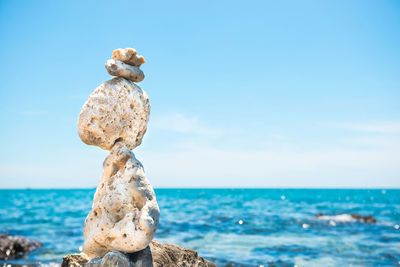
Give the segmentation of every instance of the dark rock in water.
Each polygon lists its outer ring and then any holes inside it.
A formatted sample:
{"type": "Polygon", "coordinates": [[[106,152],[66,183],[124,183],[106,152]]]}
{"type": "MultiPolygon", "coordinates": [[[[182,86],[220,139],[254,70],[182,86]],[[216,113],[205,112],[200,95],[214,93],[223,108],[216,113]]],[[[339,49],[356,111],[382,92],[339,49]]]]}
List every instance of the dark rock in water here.
{"type": "Polygon", "coordinates": [[[198,255],[198,253],[194,250],[181,247],[173,244],[163,243],[153,240],[147,248],[141,251],[133,253],[123,253],[115,251],[107,253],[103,258],[96,258],[89,260],[89,257],[83,254],[74,254],[66,256],[63,259],[62,267],[112,267],[110,266],[128,267],[132,266],[137,267],[169,267],[167,266],[176,267],[184,266],[211,267],[217,267],[214,263],[210,262],[198,255]]]}
{"type": "Polygon", "coordinates": [[[43,246],[40,242],[20,236],[12,236],[5,234],[0,234],[0,260],[6,260],[17,259],[22,257],[26,254],[37,248],[43,246]]]}
{"type": "Polygon", "coordinates": [[[356,219],[358,221],[365,223],[376,223],[376,219],[371,215],[367,216],[362,216],[355,214],[351,214],[352,218],[356,219]]]}
{"type": "Polygon", "coordinates": [[[316,216],[317,218],[322,219],[327,219],[336,220],[334,219],[341,221],[343,220],[343,217],[347,216],[347,218],[353,219],[359,222],[372,224],[377,222],[375,218],[371,215],[367,216],[363,216],[356,214],[349,214],[335,215],[331,216],[329,215],[325,215],[321,213],[318,213],[316,216]]]}

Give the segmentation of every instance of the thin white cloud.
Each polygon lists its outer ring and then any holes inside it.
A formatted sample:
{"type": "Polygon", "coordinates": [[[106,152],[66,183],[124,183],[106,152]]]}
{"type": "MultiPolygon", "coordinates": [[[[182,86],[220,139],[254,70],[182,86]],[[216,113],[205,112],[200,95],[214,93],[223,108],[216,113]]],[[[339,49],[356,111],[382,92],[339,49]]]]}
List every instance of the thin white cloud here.
{"type": "MultiPolygon", "coordinates": [[[[400,139],[398,135],[378,135],[370,136],[362,131],[359,136],[322,143],[317,146],[309,147],[279,135],[273,137],[270,144],[249,148],[245,146],[215,145],[215,139],[208,136],[219,131],[205,126],[197,119],[178,114],[170,115],[158,119],[157,127],[175,132],[204,134],[200,136],[192,136],[170,146],[153,149],[135,149],[134,152],[139,160],[144,164],[148,180],[156,187],[306,187],[400,187],[400,165],[397,161],[400,157],[400,139]],[[163,125],[163,119],[168,122],[163,125]]],[[[106,153],[97,149],[90,150],[83,147],[78,151],[67,153],[59,153],[57,161],[41,164],[37,164],[21,161],[12,164],[0,163],[0,187],[95,187],[101,172],[101,165],[106,153]]],[[[225,135],[232,143],[236,137],[225,135]]]]}
{"type": "Polygon", "coordinates": [[[377,135],[379,136],[359,136],[352,138],[345,138],[341,140],[340,139],[340,143],[346,145],[366,147],[373,148],[378,148],[382,149],[385,148],[399,147],[400,149],[400,138],[397,137],[397,135],[393,136],[381,135],[377,135]]]}
{"type": "Polygon", "coordinates": [[[361,132],[375,133],[386,134],[399,134],[400,132],[400,122],[396,121],[381,121],[383,122],[365,123],[328,123],[327,126],[343,129],[361,132]]]}
{"type": "MultiPolygon", "coordinates": [[[[325,146],[317,149],[300,149],[298,145],[292,144],[284,149],[277,147],[270,148],[242,149],[234,147],[226,148],[217,147],[205,142],[201,144],[193,142],[178,145],[172,149],[134,151],[137,157],[144,164],[148,180],[156,187],[305,187],[396,187],[400,187],[400,166],[398,162],[400,155],[400,140],[394,139],[392,143],[374,147],[364,148],[345,146],[335,148],[325,146]]],[[[102,163],[107,153],[98,149],[89,150],[82,147],[83,153],[61,153],[56,162],[31,163],[21,161],[17,163],[0,163],[0,187],[12,188],[21,187],[41,188],[52,187],[95,187],[102,170],[102,163]]]]}
{"type": "Polygon", "coordinates": [[[290,150],[255,150],[223,149],[210,146],[198,146],[194,144],[186,149],[153,153],[144,153],[142,157],[145,164],[149,179],[157,186],[166,187],[176,186],[181,187],[396,187],[400,186],[398,176],[400,172],[400,166],[397,159],[400,158],[400,146],[398,142],[395,147],[378,149],[332,148],[323,148],[316,150],[297,150],[295,146],[290,150]]]}
{"type": "Polygon", "coordinates": [[[157,116],[153,117],[150,122],[152,127],[160,129],[167,130],[180,133],[194,134],[201,135],[206,135],[219,136],[223,134],[221,130],[208,126],[201,122],[199,118],[194,116],[190,117],[185,115],[181,113],[170,113],[165,115],[157,116]]]}

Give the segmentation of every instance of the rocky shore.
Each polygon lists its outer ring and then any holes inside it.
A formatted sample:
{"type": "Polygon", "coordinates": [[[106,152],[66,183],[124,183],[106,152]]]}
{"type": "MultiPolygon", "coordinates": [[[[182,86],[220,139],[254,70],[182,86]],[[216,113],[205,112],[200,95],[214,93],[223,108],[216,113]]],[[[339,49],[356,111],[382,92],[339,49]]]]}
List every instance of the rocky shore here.
{"type": "Polygon", "coordinates": [[[37,248],[42,246],[42,243],[35,240],[29,239],[25,237],[19,236],[12,236],[5,234],[0,234],[0,260],[9,260],[21,258],[21,257],[37,248]]]}
{"type": "Polygon", "coordinates": [[[181,247],[176,245],[165,243],[161,243],[153,239],[149,246],[144,250],[132,253],[123,253],[115,251],[107,253],[104,257],[94,258],[92,259],[83,253],[79,254],[73,254],[63,257],[62,267],[109,267],[113,266],[126,267],[132,266],[137,267],[174,267],[178,266],[209,267],[213,267],[217,265],[203,258],[194,250],[181,247]]]}

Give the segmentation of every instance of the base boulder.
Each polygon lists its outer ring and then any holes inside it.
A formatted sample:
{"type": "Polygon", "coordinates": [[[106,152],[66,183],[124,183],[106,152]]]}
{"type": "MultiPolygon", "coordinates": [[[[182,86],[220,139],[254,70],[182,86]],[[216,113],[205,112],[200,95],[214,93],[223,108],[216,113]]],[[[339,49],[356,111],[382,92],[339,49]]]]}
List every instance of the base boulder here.
{"type": "Polygon", "coordinates": [[[148,247],[143,250],[133,253],[123,253],[114,251],[107,253],[103,258],[94,258],[90,260],[85,254],[74,254],[66,256],[63,259],[62,267],[82,267],[86,266],[95,267],[122,266],[120,267],[169,267],[167,266],[176,267],[186,266],[201,267],[216,267],[216,265],[200,256],[198,254],[195,250],[181,247],[180,246],[166,243],[161,243],[155,240],[153,240],[148,247]]]}

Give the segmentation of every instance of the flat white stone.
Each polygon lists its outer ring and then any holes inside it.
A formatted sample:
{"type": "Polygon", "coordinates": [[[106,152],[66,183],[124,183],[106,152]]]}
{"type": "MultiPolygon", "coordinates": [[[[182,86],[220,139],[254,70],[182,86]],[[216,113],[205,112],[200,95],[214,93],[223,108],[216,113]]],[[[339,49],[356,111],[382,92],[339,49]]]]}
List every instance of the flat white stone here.
{"type": "Polygon", "coordinates": [[[123,141],[129,149],[133,149],[141,144],[142,138],[146,131],[150,112],[150,103],[147,93],[134,83],[121,77],[117,77],[102,84],[92,93],[87,101],[84,105],[80,114],[78,123],[79,135],[83,142],[89,145],[99,146],[103,149],[110,150],[116,141],[123,141]]]}
{"type": "Polygon", "coordinates": [[[147,180],[141,163],[137,160],[132,152],[125,146],[123,142],[117,142],[111,150],[110,154],[104,163],[104,171],[94,197],[92,209],[86,219],[84,229],[84,250],[86,254],[92,258],[104,256],[108,251],[134,252],[139,251],[147,247],[151,241],[158,226],[159,216],[159,209],[152,186],[147,180]]]}
{"type": "Polygon", "coordinates": [[[135,82],[139,82],[143,80],[145,76],[143,72],[138,67],[134,66],[132,66],[121,61],[116,59],[109,59],[108,61],[107,59],[105,66],[109,74],[113,76],[117,76],[125,78],[131,80],[135,82]]]}

